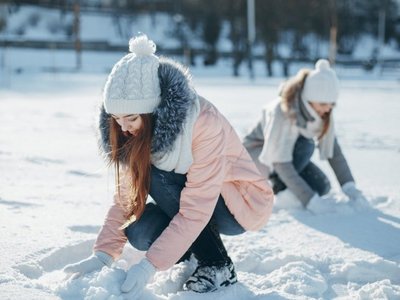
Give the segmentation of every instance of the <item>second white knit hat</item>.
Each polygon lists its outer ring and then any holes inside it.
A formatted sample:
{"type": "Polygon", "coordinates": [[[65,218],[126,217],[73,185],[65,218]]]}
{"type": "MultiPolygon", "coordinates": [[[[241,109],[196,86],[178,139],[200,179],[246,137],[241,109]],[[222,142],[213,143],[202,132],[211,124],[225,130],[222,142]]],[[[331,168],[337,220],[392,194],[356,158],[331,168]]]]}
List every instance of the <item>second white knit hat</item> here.
{"type": "Polygon", "coordinates": [[[329,61],[323,59],[319,59],[315,65],[315,69],[309,73],[304,84],[301,96],[303,100],[312,102],[325,103],[336,103],[339,93],[339,82],[335,72],[330,66],[329,61]]]}
{"type": "Polygon", "coordinates": [[[139,114],[152,113],[159,104],[161,100],[160,95],[160,87],[158,75],[159,59],[155,54],[156,46],[153,41],[148,39],[146,35],[142,35],[132,38],[129,42],[129,49],[131,53],[128,54],[115,64],[108,78],[104,88],[103,96],[104,106],[107,113],[112,114],[139,114]]]}

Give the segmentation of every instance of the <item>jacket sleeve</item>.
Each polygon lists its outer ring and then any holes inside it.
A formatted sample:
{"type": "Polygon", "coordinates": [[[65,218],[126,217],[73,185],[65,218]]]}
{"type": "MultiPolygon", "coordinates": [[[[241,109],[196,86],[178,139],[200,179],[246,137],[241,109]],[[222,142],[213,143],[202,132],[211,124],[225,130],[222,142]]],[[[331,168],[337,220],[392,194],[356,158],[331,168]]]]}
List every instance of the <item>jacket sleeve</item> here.
{"type": "Polygon", "coordinates": [[[256,165],[258,169],[264,177],[268,178],[270,170],[267,166],[259,161],[259,157],[263,148],[264,144],[264,140],[263,125],[262,118],[257,123],[243,139],[243,144],[246,149],[250,155],[253,161],[256,165]]]}
{"type": "Polygon", "coordinates": [[[333,157],[330,159],[328,159],[329,163],[333,170],[341,186],[348,182],[354,182],[354,179],[351,172],[346,160],[343,154],[340,146],[336,137],[335,136],[334,144],[333,157]]]}
{"type": "Polygon", "coordinates": [[[306,206],[315,193],[305,180],[300,176],[294,167],[292,162],[288,162],[284,163],[275,163],[273,164],[275,172],[279,175],[279,177],[285,184],[295,195],[302,203],[305,207],[306,206]]]}
{"type": "Polygon", "coordinates": [[[118,188],[114,196],[114,202],[108,211],[103,225],[99,233],[94,246],[94,251],[101,251],[106,253],[112,256],[115,260],[120,256],[122,252],[127,239],[124,231],[118,228],[125,222],[126,218],[126,212],[120,204],[127,195],[127,178],[122,174],[120,183],[121,181],[120,190],[118,194],[118,188]]]}
{"type": "Polygon", "coordinates": [[[175,215],[168,226],[147,251],[146,256],[157,269],[162,270],[168,269],[178,261],[196,239],[209,221],[215,208],[219,196],[221,191],[225,170],[225,158],[224,154],[225,144],[225,135],[222,124],[222,119],[210,112],[209,112],[199,118],[195,125],[194,132],[196,132],[193,138],[192,144],[193,162],[187,174],[187,179],[186,184],[181,193],[180,206],[179,212],[175,215]]]}
{"type": "Polygon", "coordinates": [[[249,148],[256,147],[262,147],[264,143],[264,137],[262,119],[261,118],[243,139],[243,143],[247,149],[248,146],[249,148]]]}

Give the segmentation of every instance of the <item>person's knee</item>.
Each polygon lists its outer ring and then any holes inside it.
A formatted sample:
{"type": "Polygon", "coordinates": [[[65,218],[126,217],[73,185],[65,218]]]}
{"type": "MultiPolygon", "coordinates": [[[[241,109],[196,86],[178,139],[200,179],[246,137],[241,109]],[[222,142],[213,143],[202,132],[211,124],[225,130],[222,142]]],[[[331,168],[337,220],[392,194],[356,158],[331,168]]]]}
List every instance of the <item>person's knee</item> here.
{"type": "Polygon", "coordinates": [[[146,205],[145,210],[140,218],[125,229],[125,234],[130,244],[135,248],[141,251],[145,251],[149,249],[152,244],[169,224],[170,220],[155,204],[150,203],[146,205]]]}
{"type": "Polygon", "coordinates": [[[143,230],[142,226],[136,226],[139,224],[131,224],[130,226],[125,229],[125,234],[130,244],[136,249],[142,251],[146,251],[150,248],[151,244],[151,240],[146,230],[143,230]]]}
{"type": "Polygon", "coordinates": [[[331,185],[328,179],[326,178],[324,178],[323,185],[322,183],[319,189],[318,194],[321,196],[328,194],[331,189],[331,185]]]}
{"type": "Polygon", "coordinates": [[[220,196],[213,215],[213,222],[210,223],[216,231],[223,234],[228,235],[237,235],[245,232],[244,228],[241,226],[226,206],[223,198],[220,196]]]}
{"type": "Polygon", "coordinates": [[[301,152],[300,153],[305,156],[311,156],[313,153],[315,149],[315,144],[313,140],[300,136],[296,142],[295,147],[295,151],[301,152]]]}
{"type": "Polygon", "coordinates": [[[307,165],[310,161],[315,149],[315,146],[314,141],[300,136],[296,142],[293,152],[293,157],[292,161],[295,168],[298,172],[301,172],[307,165]]]}

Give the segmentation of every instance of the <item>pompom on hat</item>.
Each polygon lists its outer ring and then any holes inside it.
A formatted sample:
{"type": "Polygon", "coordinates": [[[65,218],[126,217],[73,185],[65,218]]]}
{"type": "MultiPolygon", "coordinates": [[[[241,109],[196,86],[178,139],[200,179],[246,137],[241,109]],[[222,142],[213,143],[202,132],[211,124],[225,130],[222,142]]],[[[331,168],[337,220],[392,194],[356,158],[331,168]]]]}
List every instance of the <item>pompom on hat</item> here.
{"type": "Polygon", "coordinates": [[[304,101],[313,102],[334,104],[337,101],[339,93],[339,82],[335,72],[330,66],[329,61],[325,59],[319,59],[315,65],[315,69],[310,72],[305,81],[301,96],[304,101]]]}
{"type": "Polygon", "coordinates": [[[156,46],[153,41],[148,39],[146,35],[140,35],[129,40],[129,49],[131,53],[128,54],[115,64],[109,76],[105,85],[103,94],[104,108],[108,114],[139,114],[152,113],[159,104],[161,100],[160,95],[160,87],[158,75],[159,59],[155,54],[156,46]]]}

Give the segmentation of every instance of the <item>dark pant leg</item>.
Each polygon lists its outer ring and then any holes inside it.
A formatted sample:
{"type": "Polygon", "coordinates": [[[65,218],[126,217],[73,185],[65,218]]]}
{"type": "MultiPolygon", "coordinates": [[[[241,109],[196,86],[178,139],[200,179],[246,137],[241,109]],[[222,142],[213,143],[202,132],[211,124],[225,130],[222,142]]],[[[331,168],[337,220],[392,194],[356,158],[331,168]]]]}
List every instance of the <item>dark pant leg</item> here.
{"type": "MultiPolygon", "coordinates": [[[[292,162],[295,169],[300,174],[306,167],[309,163],[315,149],[315,144],[313,140],[304,137],[300,135],[296,141],[293,152],[293,158],[292,162]]],[[[270,179],[274,193],[276,194],[286,189],[286,185],[283,182],[279,177],[277,173],[273,172],[270,176],[269,180],[270,179]]]]}
{"type": "Polygon", "coordinates": [[[130,225],[125,229],[125,234],[128,240],[133,247],[141,251],[145,251],[149,249],[151,245],[159,236],[168,225],[171,219],[156,205],[152,203],[148,203],[141,217],[136,221],[130,225]]]}
{"type": "Polygon", "coordinates": [[[245,232],[245,230],[237,221],[226,206],[225,201],[221,195],[220,196],[213,214],[213,219],[218,229],[218,232],[227,235],[237,235],[245,232]]]}
{"type": "MultiPolygon", "coordinates": [[[[180,194],[186,182],[186,175],[179,174],[172,172],[166,172],[153,167],[152,172],[152,183],[150,191],[150,195],[154,198],[161,199],[157,204],[165,211],[167,211],[169,216],[174,217],[179,210],[180,194]],[[162,200],[166,194],[169,194],[171,199],[175,199],[174,204],[171,205],[168,200],[166,201],[162,200]]],[[[228,235],[237,235],[245,232],[245,230],[237,221],[228,209],[222,196],[220,194],[212,218],[216,223],[219,232],[228,235]]]]}
{"type": "Polygon", "coordinates": [[[330,182],[326,175],[314,164],[310,161],[301,173],[300,171],[300,175],[309,185],[309,186],[321,196],[327,194],[329,191],[331,187],[330,182]]]}
{"type": "MultiPolygon", "coordinates": [[[[180,198],[182,189],[185,187],[186,179],[186,175],[163,171],[152,166],[151,173],[150,195],[161,209],[167,215],[172,219],[179,212],[180,198]]],[[[191,246],[190,251],[194,253],[200,264],[214,264],[225,263],[229,258],[219,234],[217,226],[213,217],[191,246]]]]}

